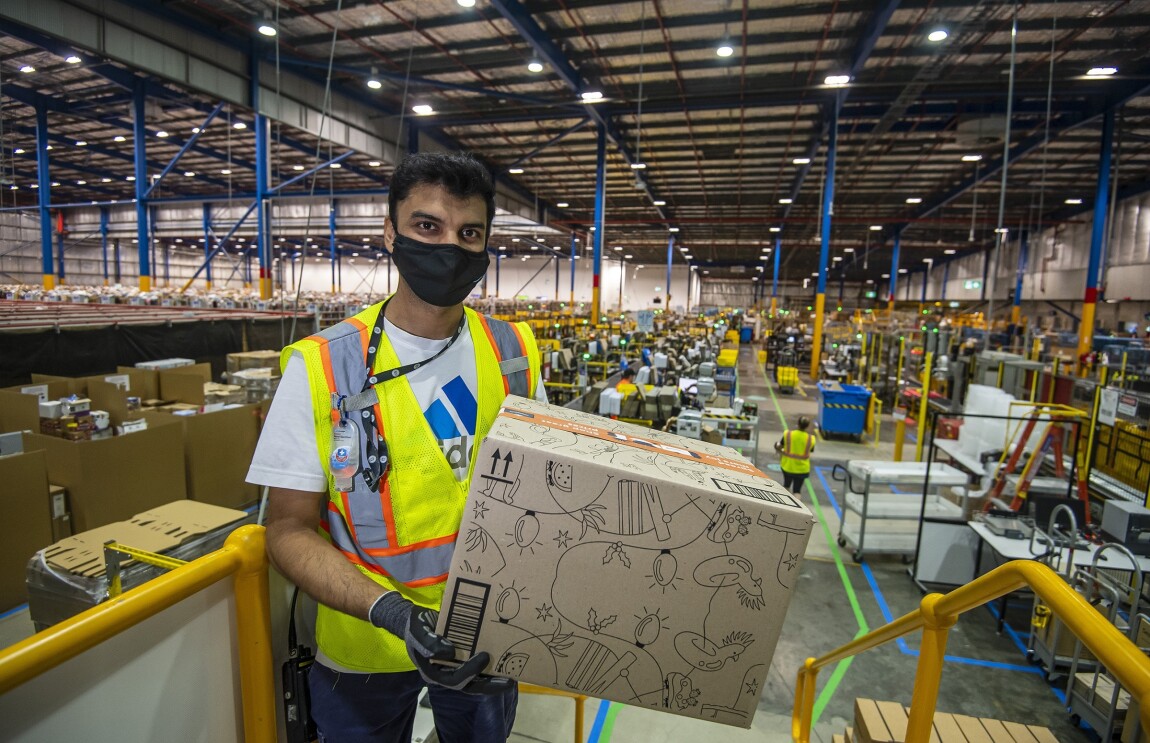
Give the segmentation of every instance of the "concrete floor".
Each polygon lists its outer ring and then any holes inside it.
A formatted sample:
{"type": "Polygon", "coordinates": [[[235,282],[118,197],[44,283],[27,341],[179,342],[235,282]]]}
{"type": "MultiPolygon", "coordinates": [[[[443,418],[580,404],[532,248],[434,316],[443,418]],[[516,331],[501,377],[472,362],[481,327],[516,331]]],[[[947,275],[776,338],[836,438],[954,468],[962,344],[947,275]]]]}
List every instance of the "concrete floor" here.
{"type": "MultiPolygon", "coordinates": [[[[746,731],[614,703],[589,700],[585,710],[584,739],[590,743],[617,741],[674,742],[707,739],[769,743],[789,740],[796,671],[807,657],[820,655],[846,643],[858,635],[917,608],[923,595],[898,557],[867,556],[862,566],[853,562],[849,552],[836,545],[838,525],[837,507],[819,474],[830,484],[830,466],[848,459],[892,459],[894,426],[886,415],[879,444],[821,440],[816,447],[810,488],[804,498],[819,519],[808,545],[806,557],[752,729],[746,731]]],[[[964,615],[950,634],[938,705],[938,710],[1049,726],[1060,742],[1097,740],[1091,732],[1073,727],[1061,699],[1064,681],[1052,687],[1025,654],[1029,599],[1010,608],[1008,630],[999,637],[991,611],[985,607],[964,615]]],[[[919,637],[912,634],[903,643],[886,645],[820,674],[813,739],[827,743],[852,720],[854,699],[859,696],[910,704],[913,687],[919,637]]],[[[759,403],[760,431],[758,466],[767,471],[778,459],[772,448],[782,429],[780,415],[792,426],[801,413],[815,418],[817,393],[809,380],[805,380],[806,395],[774,395],[754,362],[755,350],[745,346],[740,355],[740,396],[759,403]]],[[[565,743],[572,740],[574,704],[566,698],[523,695],[511,741],[565,743]]],[[[25,609],[0,618],[0,647],[4,647],[32,632],[25,609]]],[[[429,715],[423,714],[416,734],[419,740],[432,741],[429,715]]],[[[908,441],[907,458],[913,457],[913,439],[908,441]]]]}

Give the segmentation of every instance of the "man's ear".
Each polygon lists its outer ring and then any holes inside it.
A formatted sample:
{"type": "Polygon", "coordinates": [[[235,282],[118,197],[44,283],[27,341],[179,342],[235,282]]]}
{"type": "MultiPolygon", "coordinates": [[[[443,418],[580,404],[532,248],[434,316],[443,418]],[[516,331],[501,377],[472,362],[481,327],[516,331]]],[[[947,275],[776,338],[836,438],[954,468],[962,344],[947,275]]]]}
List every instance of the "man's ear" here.
{"type": "Polygon", "coordinates": [[[394,224],[390,216],[385,217],[383,234],[385,250],[390,254],[393,250],[393,246],[396,233],[394,224]]]}

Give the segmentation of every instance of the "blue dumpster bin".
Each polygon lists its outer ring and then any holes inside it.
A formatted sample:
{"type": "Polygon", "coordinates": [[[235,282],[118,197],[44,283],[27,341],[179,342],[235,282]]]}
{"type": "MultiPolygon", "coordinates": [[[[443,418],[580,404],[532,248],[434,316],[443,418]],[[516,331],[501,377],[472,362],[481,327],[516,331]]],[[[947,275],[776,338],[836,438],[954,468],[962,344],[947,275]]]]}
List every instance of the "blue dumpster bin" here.
{"type": "Polygon", "coordinates": [[[818,382],[819,399],[818,406],[818,423],[821,433],[835,435],[849,435],[861,438],[865,428],[867,412],[870,404],[871,391],[860,385],[843,384],[831,381],[818,382]]]}
{"type": "Polygon", "coordinates": [[[744,327],[740,329],[740,344],[750,344],[753,339],[753,328],[749,327],[744,327]]]}

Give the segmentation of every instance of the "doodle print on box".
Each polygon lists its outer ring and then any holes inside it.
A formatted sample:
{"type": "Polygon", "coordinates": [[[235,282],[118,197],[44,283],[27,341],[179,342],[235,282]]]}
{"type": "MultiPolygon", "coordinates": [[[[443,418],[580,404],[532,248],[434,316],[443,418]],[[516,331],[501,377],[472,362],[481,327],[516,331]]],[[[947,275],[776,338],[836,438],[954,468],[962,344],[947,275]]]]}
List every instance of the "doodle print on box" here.
{"type": "Polygon", "coordinates": [[[452,565],[438,630],[456,643],[461,658],[485,650],[492,656],[487,673],[740,727],[749,728],[798,574],[813,518],[804,506],[733,450],[510,396],[497,422],[478,450],[473,484],[452,565]]]}

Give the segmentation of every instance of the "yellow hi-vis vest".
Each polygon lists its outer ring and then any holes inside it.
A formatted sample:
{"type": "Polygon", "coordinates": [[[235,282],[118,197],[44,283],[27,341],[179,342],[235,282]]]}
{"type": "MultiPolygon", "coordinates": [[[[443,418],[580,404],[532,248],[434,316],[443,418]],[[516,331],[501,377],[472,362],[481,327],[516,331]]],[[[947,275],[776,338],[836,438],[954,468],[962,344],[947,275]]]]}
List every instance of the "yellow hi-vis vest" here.
{"type": "MultiPolygon", "coordinates": [[[[348,418],[358,423],[362,451],[368,433],[386,441],[389,463],[378,493],[369,490],[362,475],[356,475],[352,491],[337,492],[329,467],[333,427],[340,419],[332,395],[357,396],[364,388],[369,341],[382,304],[376,304],[351,318],[283,349],[280,368],[297,352],[306,363],[311,390],[318,455],[328,479],[328,498],[321,516],[321,533],[358,569],[386,590],[396,590],[418,605],[439,610],[475,461],[472,457],[466,479],[458,481],[430,427],[406,378],[380,382],[375,388],[377,431],[367,432],[349,408],[348,418]]],[[[467,329],[473,342],[478,384],[474,443],[486,436],[507,394],[534,397],[541,357],[528,324],[500,322],[466,309],[467,329]]],[[[397,672],[413,670],[403,640],[366,622],[320,604],[316,622],[317,643],[324,654],[342,667],[366,673],[397,672]]],[[[401,365],[385,333],[380,336],[374,373],[401,365]]]]}
{"type": "Polygon", "coordinates": [[[810,455],[813,448],[814,439],[812,435],[804,431],[794,430],[788,430],[783,435],[783,448],[781,455],[780,467],[785,472],[792,474],[808,474],[810,470],[810,455]]]}

